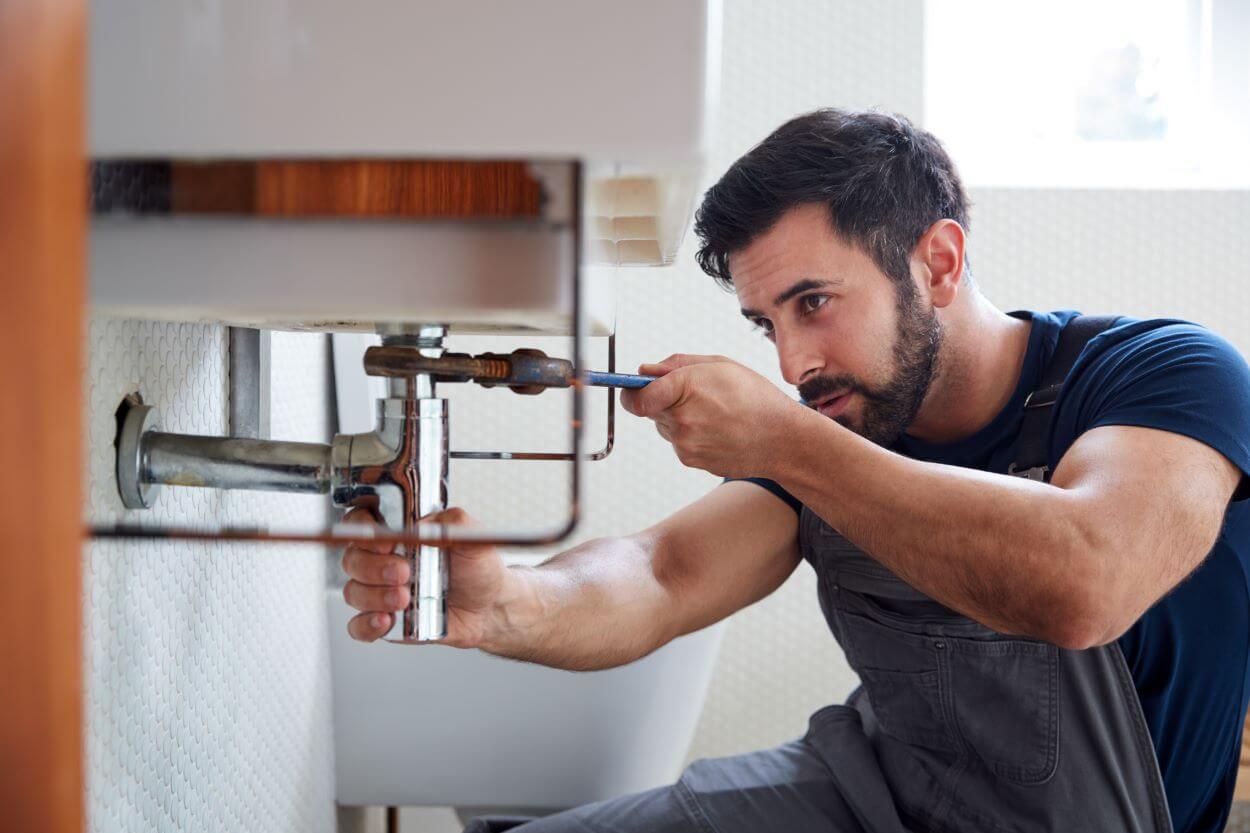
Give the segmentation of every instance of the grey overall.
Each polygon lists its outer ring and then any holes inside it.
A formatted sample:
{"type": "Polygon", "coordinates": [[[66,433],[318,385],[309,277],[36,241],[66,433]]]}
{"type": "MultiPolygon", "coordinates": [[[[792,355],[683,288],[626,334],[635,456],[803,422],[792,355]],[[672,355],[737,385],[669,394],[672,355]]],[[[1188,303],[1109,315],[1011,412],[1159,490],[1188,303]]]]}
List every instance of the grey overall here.
{"type": "MultiPolygon", "coordinates": [[[[781,747],[734,757],[695,761],[673,786],[574,809],[515,827],[515,822],[475,820],[465,833],[512,829],[525,833],[652,831],[659,833],[819,833],[903,833],[909,831],[1016,833],[1111,831],[1118,833],[1171,833],[1172,827],[1150,736],[1124,659],[1117,643],[1082,651],[1065,650],[1036,640],[1001,635],[943,606],[915,590],[804,507],[798,527],[802,554],[818,574],[820,604],[831,630],[863,683],[846,704],[826,707],[812,716],[805,737],[781,747]]],[[[1064,378],[1080,347],[1091,334],[1078,331],[1063,336],[1045,378],[1064,378]]]]}

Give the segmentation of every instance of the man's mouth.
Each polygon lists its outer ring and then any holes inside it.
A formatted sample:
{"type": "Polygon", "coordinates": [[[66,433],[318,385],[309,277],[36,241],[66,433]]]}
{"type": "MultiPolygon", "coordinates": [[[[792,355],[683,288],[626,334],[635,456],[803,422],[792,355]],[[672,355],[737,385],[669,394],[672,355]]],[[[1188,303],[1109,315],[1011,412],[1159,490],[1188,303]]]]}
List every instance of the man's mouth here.
{"type": "Polygon", "coordinates": [[[830,418],[835,418],[843,412],[849,403],[851,391],[841,393],[825,397],[812,403],[812,407],[817,410],[822,414],[830,418]]]}

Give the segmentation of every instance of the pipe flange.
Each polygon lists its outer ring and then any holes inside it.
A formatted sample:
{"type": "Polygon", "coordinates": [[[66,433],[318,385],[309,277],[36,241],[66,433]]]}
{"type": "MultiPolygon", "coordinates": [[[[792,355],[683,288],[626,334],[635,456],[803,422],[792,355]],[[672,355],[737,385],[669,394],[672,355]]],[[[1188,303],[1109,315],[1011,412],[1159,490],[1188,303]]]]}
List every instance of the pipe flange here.
{"type": "Polygon", "coordinates": [[[159,491],[159,484],[145,483],[142,476],[145,468],[143,437],[147,432],[159,429],[158,415],[154,406],[135,404],[126,411],[117,439],[117,458],[116,473],[118,489],[123,505],[129,509],[145,509],[151,507],[159,491]]]}

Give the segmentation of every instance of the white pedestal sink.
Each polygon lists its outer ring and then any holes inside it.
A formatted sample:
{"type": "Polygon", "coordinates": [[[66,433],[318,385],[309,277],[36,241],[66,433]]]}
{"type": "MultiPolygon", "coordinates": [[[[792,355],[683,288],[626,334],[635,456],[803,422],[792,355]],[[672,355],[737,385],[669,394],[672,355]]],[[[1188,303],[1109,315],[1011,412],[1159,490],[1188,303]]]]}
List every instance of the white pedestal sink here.
{"type": "Polygon", "coordinates": [[[505,660],[479,652],[440,647],[358,643],[347,636],[346,625],[353,613],[335,589],[327,593],[331,639],[337,802],[354,805],[564,808],[646,789],[674,781],[687,754],[707,690],[722,634],[721,625],[684,637],[632,665],[599,672],[575,673],[505,660]]]}

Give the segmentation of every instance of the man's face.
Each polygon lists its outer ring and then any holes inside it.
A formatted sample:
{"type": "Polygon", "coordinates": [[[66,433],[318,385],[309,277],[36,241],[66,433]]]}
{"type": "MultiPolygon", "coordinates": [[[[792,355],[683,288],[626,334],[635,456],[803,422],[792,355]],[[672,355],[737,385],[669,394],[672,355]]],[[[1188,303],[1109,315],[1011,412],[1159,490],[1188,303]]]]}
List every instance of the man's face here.
{"type": "Polygon", "coordinates": [[[760,327],[775,344],[784,380],[797,387],[802,397],[820,412],[878,444],[891,445],[913,422],[936,372],[941,342],[941,328],[936,314],[911,281],[903,290],[880,270],[868,254],[840,239],[831,227],[826,206],[808,204],[789,210],[772,228],[730,258],[730,266],[743,315],[760,327]]]}

